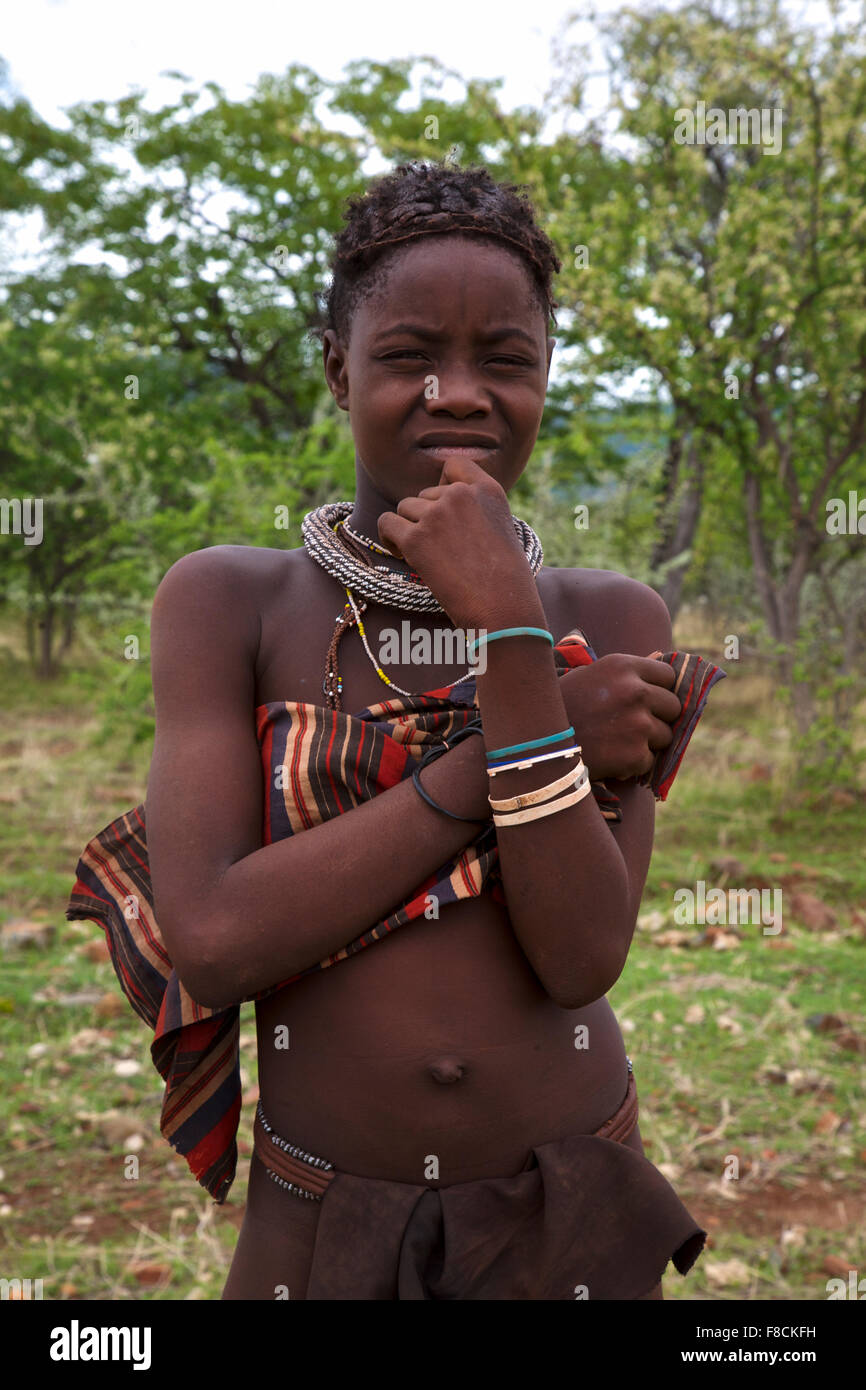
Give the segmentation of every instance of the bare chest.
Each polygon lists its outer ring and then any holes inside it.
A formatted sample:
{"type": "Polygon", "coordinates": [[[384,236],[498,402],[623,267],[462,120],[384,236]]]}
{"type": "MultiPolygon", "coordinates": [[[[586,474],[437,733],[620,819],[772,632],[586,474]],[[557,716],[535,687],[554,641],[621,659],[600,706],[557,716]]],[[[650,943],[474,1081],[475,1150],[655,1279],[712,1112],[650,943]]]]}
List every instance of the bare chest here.
{"type": "MultiPolygon", "coordinates": [[[[338,618],[346,612],[347,596],[344,588],[301,550],[281,555],[274,566],[274,580],[261,611],[261,634],[256,672],[256,703],[302,701],[321,706],[327,704],[324,684],[329,665],[328,655],[338,618]]],[[[446,613],[413,613],[379,603],[369,603],[362,613],[364,635],[352,624],[337,645],[337,665],[342,682],[342,709],[355,714],[399,692],[383,681],[375,668],[379,665],[395,688],[413,694],[451,684],[472,669],[465,652],[465,634],[455,630],[446,613]]],[[[542,568],[535,580],[549,628],[557,641],[575,622],[571,605],[563,603],[558,571],[542,568]]]]}

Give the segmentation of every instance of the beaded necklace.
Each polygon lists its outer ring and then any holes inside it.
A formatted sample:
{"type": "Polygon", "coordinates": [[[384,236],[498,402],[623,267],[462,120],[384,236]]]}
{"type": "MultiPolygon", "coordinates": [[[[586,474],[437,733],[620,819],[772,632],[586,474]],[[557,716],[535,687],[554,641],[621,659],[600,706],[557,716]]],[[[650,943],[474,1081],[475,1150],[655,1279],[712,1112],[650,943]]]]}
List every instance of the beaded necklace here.
{"type": "MultiPolygon", "coordinates": [[[[403,573],[372,562],[369,551],[397,558],[370,539],[350,530],[344,522],[355,505],[351,502],[338,502],[324,505],[306,514],[302,523],[304,545],[310,557],[345,588],[348,601],[338,616],[328,650],[322,690],[331,709],[342,710],[342,678],[339,673],[337,659],[339,642],[352,625],[357,625],[365,651],[378,676],[392,690],[409,698],[415,693],[402,689],[389,679],[371,652],[361,617],[370,600],[406,611],[440,612],[444,611],[418,574],[410,570],[403,573]],[[352,590],[364,597],[357,603],[352,590]]],[[[529,525],[516,517],[511,517],[533,575],[537,574],[543,562],[543,552],[539,538],[529,525]]],[[[474,667],[442,689],[450,689],[475,675],[474,667]]]]}
{"type": "MultiPolygon", "coordinates": [[[[333,529],[336,533],[340,527],[344,535],[348,537],[366,550],[371,550],[394,559],[392,553],[370,539],[351,529],[345,519],[337,522],[333,529]]],[[[409,571],[409,576],[421,582],[421,576],[413,571],[409,571]]],[[[385,570],[389,568],[385,566],[376,566],[377,569],[385,570]]]]}

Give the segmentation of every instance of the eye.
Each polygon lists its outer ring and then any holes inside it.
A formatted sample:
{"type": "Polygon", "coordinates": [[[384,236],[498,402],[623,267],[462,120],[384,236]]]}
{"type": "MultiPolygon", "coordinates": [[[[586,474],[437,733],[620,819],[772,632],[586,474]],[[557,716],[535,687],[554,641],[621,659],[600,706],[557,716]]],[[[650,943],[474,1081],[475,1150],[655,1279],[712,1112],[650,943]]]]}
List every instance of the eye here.
{"type": "MultiPolygon", "coordinates": [[[[489,364],[501,364],[509,367],[526,368],[531,367],[535,364],[526,359],[502,355],[488,359],[489,364]]],[[[401,349],[382,356],[381,360],[387,362],[426,357],[425,353],[420,350],[401,349]]]]}

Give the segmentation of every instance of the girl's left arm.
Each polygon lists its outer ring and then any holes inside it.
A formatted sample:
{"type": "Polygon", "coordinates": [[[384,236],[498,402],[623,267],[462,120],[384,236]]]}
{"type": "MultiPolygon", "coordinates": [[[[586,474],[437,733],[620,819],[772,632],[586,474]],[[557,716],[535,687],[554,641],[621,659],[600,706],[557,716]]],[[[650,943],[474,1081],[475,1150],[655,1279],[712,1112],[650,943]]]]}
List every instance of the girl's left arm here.
{"type": "MultiPolygon", "coordinates": [[[[565,810],[517,825],[496,827],[502,882],[513,932],[547,993],[561,1007],[574,1010],[595,1001],[610,990],[625,966],[651,857],[654,829],[654,795],[648,786],[605,780],[621,799],[622,821],[609,826],[591,793],[565,810]]],[[[570,726],[551,647],[533,636],[516,636],[486,644],[486,669],[475,677],[487,751],[560,732],[570,726]]],[[[617,613],[616,646],[619,651],[636,655],[672,649],[671,621],[664,601],[646,586],[611,575],[617,613]]],[[[499,800],[541,788],[561,777],[577,761],[552,759],[526,769],[499,773],[488,780],[490,795],[499,800]]],[[[487,617],[487,631],[514,626],[548,627],[542,606],[520,600],[487,617]]],[[[543,746],[543,753],[581,743],[581,730],[575,724],[575,734],[543,746]]]]}

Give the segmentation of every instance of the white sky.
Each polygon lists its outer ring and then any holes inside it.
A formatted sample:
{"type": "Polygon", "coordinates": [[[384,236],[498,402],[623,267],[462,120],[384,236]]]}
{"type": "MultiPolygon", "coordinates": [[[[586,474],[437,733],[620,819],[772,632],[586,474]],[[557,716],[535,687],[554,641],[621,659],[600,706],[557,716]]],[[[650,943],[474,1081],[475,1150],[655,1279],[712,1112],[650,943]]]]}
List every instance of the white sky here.
{"type": "MultiPolygon", "coordinates": [[[[301,4],[275,0],[159,0],[124,7],[115,0],[22,0],[1,0],[0,53],[9,62],[11,81],[46,118],[56,119],[60,108],[82,99],[119,97],[136,84],[148,90],[148,106],[176,97],[177,86],[159,78],[161,69],[178,69],[198,83],[215,79],[233,99],[242,99],[261,72],[280,72],[293,61],[305,64],[327,79],[337,79],[348,61],[366,56],[380,61],[429,53],[466,75],[506,77],[502,98],[506,106],[540,102],[549,77],[550,43],[571,7],[566,0],[532,0],[532,4],[474,3],[470,0],[358,0],[354,3],[301,4]]],[[[601,9],[611,8],[611,0],[602,0],[601,9]]]]}
{"type": "MultiPolygon", "coordinates": [[[[137,85],[147,90],[149,107],[177,97],[178,86],[158,76],[162,70],[180,70],[198,85],[209,79],[218,82],[232,99],[242,99],[261,72],[279,73],[292,62],[304,63],[329,81],[337,78],[348,61],[366,56],[380,61],[430,53],[465,76],[506,78],[499,98],[506,108],[541,101],[551,75],[551,44],[570,14],[584,15],[590,6],[565,0],[365,0],[334,0],[320,4],[273,0],[151,0],[126,6],[113,0],[0,0],[0,54],[9,63],[11,85],[27,98],[44,118],[59,122],[61,108],[81,100],[118,98],[137,85]]],[[[789,12],[816,28],[827,11],[824,0],[789,0],[789,12]]],[[[583,22],[569,30],[570,41],[585,40],[592,28],[583,22]]],[[[602,14],[619,8],[619,0],[594,0],[602,14]]]]}

